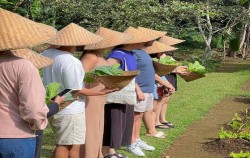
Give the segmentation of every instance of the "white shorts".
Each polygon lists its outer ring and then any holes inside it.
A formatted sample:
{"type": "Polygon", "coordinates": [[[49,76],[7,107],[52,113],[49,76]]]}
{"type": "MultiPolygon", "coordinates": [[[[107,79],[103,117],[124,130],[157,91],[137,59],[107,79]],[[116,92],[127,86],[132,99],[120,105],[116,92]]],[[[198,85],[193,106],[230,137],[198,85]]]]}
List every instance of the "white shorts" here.
{"type": "Polygon", "coordinates": [[[137,112],[144,112],[153,110],[153,93],[144,93],[145,97],[145,99],[146,100],[142,101],[136,103],[138,104],[134,105],[134,111],[137,112]]]}
{"type": "Polygon", "coordinates": [[[61,145],[76,145],[85,144],[86,128],[85,116],[85,112],[83,112],[83,113],[67,115],[55,115],[50,118],[50,122],[52,129],[55,134],[56,140],[56,144],[61,145]]]}

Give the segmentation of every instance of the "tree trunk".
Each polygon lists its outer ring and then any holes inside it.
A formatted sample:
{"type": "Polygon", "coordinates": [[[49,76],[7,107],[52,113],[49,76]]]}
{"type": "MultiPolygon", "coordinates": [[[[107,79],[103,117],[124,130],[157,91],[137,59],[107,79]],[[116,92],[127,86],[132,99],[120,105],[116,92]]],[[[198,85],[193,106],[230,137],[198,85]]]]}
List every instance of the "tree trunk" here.
{"type": "MultiPolygon", "coordinates": [[[[243,59],[247,59],[246,58],[248,54],[249,39],[250,37],[249,32],[250,26],[248,21],[247,23],[245,23],[243,28],[241,41],[240,46],[240,51],[243,59]]],[[[249,2],[248,9],[250,11],[250,4],[249,2]]],[[[248,14],[250,17],[250,13],[248,14]]]]}
{"type": "Polygon", "coordinates": [[[248,54],[249,43],[250,41],[249,42],[250,36],[249,38],[250,34],[250,27],[248,26],[246,30],[246,34],[244,43],[241,51],[242,53],[242,58],[245,59],[247,58],[248,54]]]}
{"type": "Polygon", "coordinates": [[[205,42],[206,47],[203,53],[202,58],[202,64],[206,64],[205,63],[208,59],[210,57],[211,47],[211,43],[213,35],[213,29],[210,18],[209,11],[209,4],[207,4],[207,8],[206,12],[207,10],[206,19],[206,23],[208,31],[208,35],[207,37],[201,23],[201,18],[198,14],[197,16],[198,17],[196,17],[199,30],[205,42]]]}
{"type": "Polygon", "coordinates": [[[226,41],[224,40],[223,44],[223,48],[224,52],[223,50],[223,55],[220,55],[224,57],[222,58],[225,59],[226,55],[226,41]]]}
{"type": "Polygon", "coordinates": [[[210,57],[211,47],[210,45],[207,45],[203,53],[202,62],[202,64],[205,64],[209,57],[210,57]]]}
{"type": "Polygon", "coordinates": [[[241,38],[240,48],[239,49],[241,50],[245,41],[247,28],[248,26],[248,24],[246,24],[243,26],[241,38]]]}

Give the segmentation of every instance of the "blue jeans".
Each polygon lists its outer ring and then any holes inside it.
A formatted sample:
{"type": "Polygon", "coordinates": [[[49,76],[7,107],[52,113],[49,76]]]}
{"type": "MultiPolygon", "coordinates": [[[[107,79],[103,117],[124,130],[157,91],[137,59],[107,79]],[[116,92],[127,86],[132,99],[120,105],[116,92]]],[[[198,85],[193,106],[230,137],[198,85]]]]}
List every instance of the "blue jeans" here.
{"type": "Polygon", "coordinates": [[[34,158],[35,154],[36,140],[35,138],[0,138],[0,158],[34,158]]]}

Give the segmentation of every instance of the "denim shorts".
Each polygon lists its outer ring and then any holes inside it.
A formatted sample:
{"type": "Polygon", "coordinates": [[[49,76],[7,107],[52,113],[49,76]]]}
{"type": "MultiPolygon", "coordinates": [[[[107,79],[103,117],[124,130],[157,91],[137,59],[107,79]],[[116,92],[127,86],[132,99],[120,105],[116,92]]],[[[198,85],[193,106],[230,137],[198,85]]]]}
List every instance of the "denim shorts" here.
{"type": "Polygon", "coordinates": [[[0,138],[0,157],[3,158],[34,158],[35,154],[36,138],[0,138]]]}

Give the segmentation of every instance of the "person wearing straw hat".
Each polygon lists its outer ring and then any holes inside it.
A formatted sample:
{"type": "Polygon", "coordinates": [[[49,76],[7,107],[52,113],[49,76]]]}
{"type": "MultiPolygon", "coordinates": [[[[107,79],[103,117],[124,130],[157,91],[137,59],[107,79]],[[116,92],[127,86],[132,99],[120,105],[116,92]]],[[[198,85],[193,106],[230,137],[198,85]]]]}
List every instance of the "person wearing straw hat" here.
{"type": "MultiPolygon", "coordinates": [[[[11,50],[11,52],[14,56],[28,60],[38,69],[51,65],[53,62],[53,60],[49,58],[43,56],[29,49],[19,49],[15,50],[11,50]]],[[[64,101],[64,97],[56,96],[56,98],[49,104],[48,105],[49,112],[47,114],[47,118],[55,114],[59,111],[60,104],[64,101]]],[[[42,146],[43,130],[36,130],[36,143],[35,158],[40,158],[41,154],[42,146]]]]}
{"type": "MultiPolygon", "coordinates": [[[[165,125],[171,128],[173,128],[176,126],[172,123],[167,121],[166,118],[166,114],[168,102],[170,98],[170,96],[164,95],[160,102],[161,106],[157,112],[156,119],[156,125],[165,125]]],[[[188,69],[187,66],[178,66],[173,72],[165,76],[168,81],[174,86],[176,91],[177,91],[177,74],[185,75],[188,69]]],[[[168,36],[164,36],[159,39],[159,42],[163,43],[163,44],[171,46],[184,42],[186,40],[182,40],[168,36]]],[[[173,55],[173,51],[167,51],[164,53],[160,53],[162,54],[158,56],[161,58],[163,58],[167,56],[166,55],[170,56],[174,61],[173,55]]]]}
{"type": "MultiPolygon", "coordinates": [[[[102,150],[103,141],[104,123],[104,106],[107,99],[107,95],[103,95],[101,96],[90,96],[86,97],[86,137],[85,150],[81,156],[87,158],[99,158],[103,157],[102,150]]],[[[110,51],[116,46],[124,43],[133,37],[123,33],[115,31],[102,27],[97,30],[96,34],[102,37],[103,40],[97,43],[88,45],[85,47],[85,51],[82,55],[81,60],[85,71],[89,72],[93,71],[95,67],[100,66],[108,66],[109,64],[103,56],[105,52],[110,51]]],[[[106,87],[96,80],[94,83],[90,83],[85,85],[86,88],[96,90],[100,90],[106,87]]]]}
{"type": "Polygon", "coordinates": [[[52,27],[42,24],[34,22],[19,15],[0,8],[0,75],[0,118],[2,125],[0,129],[0,153],[1,157],[26,158],[33,158],[35,155],[35,146],[36,142],[35,135],[35,130],[43,130],[47,124],[47,117],[48,108],[45,103],[45,89],[43,85],[37,68],[29,61],[13,55],[10,50],[30,47],[45,43],[55,36],[56,30],[52,27]]]}
{"type": "MultiPolygon", "coordinates": [[[[170,85],[156,75],[153,66],[152,61],[150,57],[143,49],[147,46],[152,44],[154,40],[166,34],[165,33],[165,32],[156,31],[152,33],[147,32],[143,32],[136,28],[137,36],[145,39],[145,37],[149,37],[146,42],[141,47],[134,50],[133,50],[135,58],[136,58],[137,62],[137,68],[141,73],[136,77],[136,81],[142,91],[143,95],[145,96],[145,100],[141,101],[140,101],[135,105],[134,124],[134,130],[132,138],[132,144],[126,147],[127,150],[132,153],[138,156],[145,156],[145,155],[142,150],[146,150],[153,151],[155,148],[151,146],[147,145],[147,143],[141,140],[139,135],[140,133],[141,123],[143,116],[147,126],[149,118],[148,117],[153,108],[153,92],[155,79],[157,80],[168,87],[170,87],[170,85]],[[144,116],[147,115],[146,117],[144,116]]],[[[164,133],[160,132],[155,134],[153,135],[164,135],[164,133]]],[[[131,32],[132,36],[135,32],[131,32]]]]}
{"type": "MultiPolygon", "coordinates": [[[[168,126],[157,122],[157,119],[159,116],[160,111],[162,106],[162,102],[161,102],[165,96],[169,96],[172,95],[172,92],[169,92],[168,89],[165,90],[164,86],[161,85],[156,82],[155,86],[154,87],[154,108],[152,114],[152,122],[156,123],[153,125],[155,126],[150,126],[152,127],[146,130],[148,130],[147,133],[154,133],[155,130],[156,132],[156,128],[163,129],[167,129],[170,127],[168,126]]],[[[158,58],[167,51],[171,51],[176,50],[176,48],[162,44],[162,43],[155,41],[152,46],[147,47],[145,50],[146,52],[150,54],[151,58],[158,58]]],[[[165,76],[161,76],[162,79],[167,81],[166,77],[165,76]]]]}
{"type": "MultiPolygon", "coordinates": [[[[104,153],[107,154],[106,158],[116,157],[120,157],[125,158],[125,156],[121,154],[116,153],[115,149],[119,149],[123,145],[127,146],[131,144],[132,138],[134,118],[134,106],[113,103],[105,105],[105,125],[103,145],[104,145],[104,153]]],[[[139,31],[132,27],[130,27],[124,31],[124,33],[133,37],[133,38],[119,46],[115,47],[109,55],[108,54],[107,60],[111,65],[116,63],[120,63],[120,69],[128,71],[132,71],[137,69],[137,63],[132,50],[141,48],[146,42],[151,40],[151,37],[143,37],[142,35],[138,36],[135,33],[139,31]],[[132,31],[134,34],[128,33],[132,31]]],[[[139,86],[136,83],[135,91],[136,90],[138,100],[144,100],[145,98],[139,86]]]]}
{"type": "Polygon", "coordinates": [[[73,23],[71,23],[59,31],[57,35],[53,40],[48,43],[54,46],[59,48],[53,49],[49,49],[42,53],[42,55],[52,58],[55,61],[52,65],[43,69],[43,79],[45,86],[52,82],[57,82],[61,84],[60,90],[68,89],[72,89],[74,91],[72,93],[77,96],[77,99],[71,103],[64,109],[55,115],[51,117],[51,124],[52,128],[55,133],[56,141],[56,146],[54,154],[54,158],[80,158],[80,149],[81,145],[85,144],[86,123],[85,122],[85,95],[103,95],[111,91],[110,90],[104,89],[95,91],[95,90],[86,89],[83,83],[84,76],[84,72],[82,64],[80,60],[73,56],[73,54],[76,50],[77,46],[82,46],[90,44],[96,43],[102,40],[101,36],[96,35],[73,23]]]}
{"type": "MultiPolygon", "coordinates": [[[[155,111],[157,106],[154,106],[154,109],[150,111],[145,112],[144,116],[144,120],[147,130],[147,135],[159,138],[165,138],[165,134],[162,132],[157,132],[157,130],[155,128],[155,120],[154,122],[155,115],[155,111]]],[[[159,31],[146,28],[142,27],[138,27],[139,30],[146,34],[148,34],[156,38],[157,39],[165,35],[167,33],[165,32],[159,31]]],[[[156,82],[160,83],[160,84],[165,86],[165,87],[171,91],[173,91],[175,90],[173,86],[164,78],[162,78],[156,74],[155,73],[155,78],[156,82]]],[[[159,45],[159,43],[157,42],[152,43],[155,45],[155,44],[159,45]]],[[[156,46],[150,46],[147,48],[153,48],[156,46]]],[[[150,49],[144,49],[146,52],[150,49]]],[[[169,46],[168,49],[170,48],[169,46]]],[[[166,91],[168,91],[167,89],[166,91]]],[[[154,105],[156,105],[155,103],[154,105]]]]}
{"type": "Polygon", "coordinates": [[[183,40],[175,38],[168,36],[164,36],[160,38],[159,41],[160,42],[167,45],[172,46],[183,42],[186,40],[183,40]]]}

